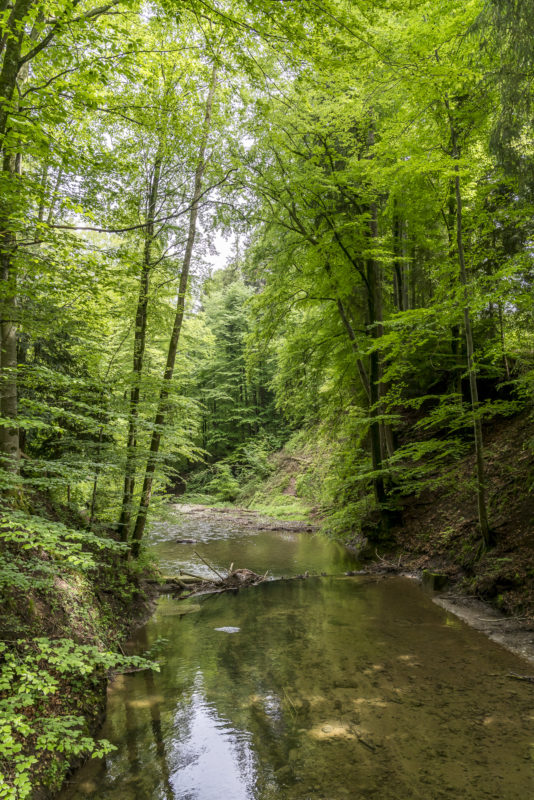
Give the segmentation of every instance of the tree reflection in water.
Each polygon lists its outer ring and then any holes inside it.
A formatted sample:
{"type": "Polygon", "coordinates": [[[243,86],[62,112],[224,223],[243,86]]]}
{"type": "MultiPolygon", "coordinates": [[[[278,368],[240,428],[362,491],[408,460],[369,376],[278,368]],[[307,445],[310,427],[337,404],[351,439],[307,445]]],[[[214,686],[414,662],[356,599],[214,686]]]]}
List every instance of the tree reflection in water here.
{"type": "Polygon", "coordinates": [[[532,739],[532,696],[528,685],[517,682],[512,686],[506,675],[524,669],[518,659],[463,625],[455,624],[411,583],[398,578],[370,584],[356,577],[270,583],[232,595],[195,598],[187,615],[183,605],[172,598],[162,599],[156,614],[136,640],[135,648],[142,652],[161,636],[167,639],[161,673],[124,676],[110,692],[108,719],[102,734],[119,746],[99,771],[81,770],[65,799],[142,800],[305,800],[310,797],[343,800],[352,797],[404,800],[408,797],[517,800],[534,794],[534,779],[528,758],[532,739]],[[217,628],[240,629],[231,634],[217,628]]]}

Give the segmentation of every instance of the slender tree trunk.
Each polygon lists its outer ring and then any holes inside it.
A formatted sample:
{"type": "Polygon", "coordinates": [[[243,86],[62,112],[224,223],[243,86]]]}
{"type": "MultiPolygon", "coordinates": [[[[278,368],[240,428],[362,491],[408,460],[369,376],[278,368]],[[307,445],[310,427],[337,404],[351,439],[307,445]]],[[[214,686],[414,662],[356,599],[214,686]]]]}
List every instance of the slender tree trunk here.
{"type": "Polygon", "coordinates": [[[396,307],[401,312],[405,310],[404,299],[404,281],[402,257],[402,248],[403,244],[402,237],[402,224],[397,205],[397,199],[394,200],[393,223],[393,250],[394,260],[393,264],[394,268],[394,299],[396,307]]]}
{"type": "Polygon", "coordinates": [[[93,484],[91,496],[89,523],[89,528],[92,529],[94,522],[96,507],[96,503],[98,484],[100,473],[100,467],[101,449],[103,434],[103,427],[101,424],[99,431],[99,437],[96,452],[96,456],[97,464],[95,468],[93,479],[93,484]]]}
{"type": "MultiPolygon", "coordinates": [[[[93,484],[91,496],[89,522],[89,528],[92,529],[95,517],[98,483],[101,470],[102,447],[104,430],[104,422],[102,422],[99,427],[98,439],[95,451],[95,460],[96,464],[93,479],[93,484]]],[[[103,392],[100,393],[100,403],[102,404],[104,399],[103,392]]]]}
{"type": "Polygon", "coordinates": [[[41,182],[41,196],[38,211],[38,221],[43,222],[47,195],[48,186],[49,159],[47,157],[44,162],[40,180],[41,182]]]}
{"type": "MultiPolygon", "coordinates": [[[[463,365],[461,359],[461,336],[460,325],[456,324],[451,327],[451,350],[453,361],[453,382],[452,387],[454,392],[459,395],[461,404],[462,399],[462,392],[461,377],[463,369],[463,365]]],[[[456,197],[454,180],[451,180],[449,185],[447,218],[448,248],[449,263],[452,265],[456,262],[456,197]]]]}
{"type": "Polygon", "coordinates": [[[49,212],[47,218],[47,224],[51,224],[54,218],[54,213],[56,204],[57,196],[61,183],[63,175],[63,166],[61,165],[58,170],[58,172],[51,195],[50,199],[49,212]]]}
{"type": "MultiPolygon", "coordinates": [[[[468,370],[474,429],[478,510],[479,524],[483,542],[486,547],[491,546],[491,538],[488,521],[486,502],[486,496],[482,430],[481,421],[478,413],[479,405],[476,369],[471,319],[469,304],[468,284],[463,241],[463,225],[462,202],[459,169],[460,165],[456,164],[454,181],[456,202],[456,226],[458,259],[460,270],[460,279],[463,290],[464,307],[463,312],[468,364],[468,370]]],[[[454,145],[455,157],[458,158],[457,149],[454,145]]],[[[453,133],[453,143],[455,138],[453,133]]]]}
{"type": "Polygon", "coordinates": [[[217,68],[214,66],[206,102],[203,130],[194,181],[194,189],[189,219],[188,234],[179,285],[175,318],[169,346],[167,359],[151,440],[149,455],[146,467],[138,513],[132,537],[132,556],[137,559],[144,533],[151,499],[153,482],[162,435],[168,408],[168,400],[185,310],[185,303],[192,257],[196,235],[199,204],[202,191],[202,185],[206,164],[206,150],[211,124],[212,108],[217,82],[217,68]]]}
{"type": "Polygon", "coordinates": [[[504,324],[503,313],[503,307],[501,302],[498,302],[498,312],[500,335],[503,363],[507,380],[509,381],[511,377],[510,369],[507,355],[506,351],[505,340],[504,324]]]}
{"type": "Polygon", "coordinates": [[[412,245],[408,238],[407,223],[405,223],[405,230],[401,245],[402,245],[402,252],[404,260],[404,268],[402,272],[402,300],[403,310],[409,310],[408,283],[408,277],[413,264],[413,252],[412,245]]]}
{"type": "Polygon", "coordinates": [[[336,295],[336,303],[341,320],[346,331],[356,358],[357,367],[362,387],[364,391],[368,402],[370,402],[370,395],[369,378],[359,350],[357,339],[356,335],[343,302],[337,293],[337,288],[332,277],[332,271],[330,263],[326,261],[325,269],[331,281],[333,290],[336,295]]]}
{"type": "Polygon", "coordinates": [[[369,377],[365,368],[357,343],[357,339],[353,328],[347,314],[342,302],[338,297],[337,301],[337,305],[340,316],[349,338],[350,339],[352,348],[356,356],[358,371],[361,383],[368,401],[370,402],[371,395],[369,381],[369,377]]]}
{"type": "Polygon", "coordinates": [[[129,419],[127,440],[125,472],[121,510],[118,526],[118,531],[121,541],[125,542],[128,538],[133,507],[133,499],[135,487],[135,471],[140,393],[140,389],[146,340],[147,312],[151,266],[151,253],[154,236],[154,223],[156,212],[162,161],[161,151],[158,150],[154,163],[148,201],[148,210],[138,299],[136,313],[133,358],[133,371],[129,405],[129,419]]]}
{"type": "MultiPolygon", "coordinates": [[[[375,273],[375,299],[374,304],[375,308],[376,328],[376,338],[380,339],[384,336],[383,319],[383,303],[382,270],[381,264],[375,261],[374,269],[375,273]]],[[[381,420],[379,424],[380,430],[382,457],[382,462],[393,456],[395,450],[393,441],[393,437],[391,427],[387,421],[381,420]]],[[[380,414],[384,415],[386,411],[383,401],[387,395],[388,388],[383,379],[384,364],[381,352],[378,355],[379,367],[379,377],[378,392],[380,400],[380,414]]],[[[371,236],[375,241],[378,237],[378,206],[373,202],[371,209],[371,217],[370,228],[371,236]]]]}
{"type": "MultiPolygon", "coordinates": [[[[370,405],[369,409],[370,423],[370,439],[372,466],[374,474],[373,485],[376,501],[380,507],[386,500],[386,493],[383,475],[381,474],[382,466],[381,424],[378,418],[380,414],[380,358],[378,349],[375,347],[369,355],[369,371],[370,405]]],[[[368,327],[370,337],[375,340],[379,339],[381,335],[381,313],[382,304],[380,292],[379,266],[374,257],[369,257],[366,266],[367,288],[368,327]]],[[[378,233],[376,203],[371,203],[369,228],[371,240],[376,240],[378,233]]]]}
{"type": "Polygon", "coordinates": [[[3,458],[3,466],[13,472],[18,472],[20,456],[19,431],[17,423],[18,404],[17,351],[18,312],[17,305],[17,279],[15,257],[17,244],[16,237],[11,225],[9,209],[14,202],[17,189],[16,182],[20,176],[21,166],[21,156],[6,154],[3,160],[3,172],[8,184],[9,198],[4,198],[2,215],[0,223],[0,309],[1,313],[0,326],[0,413],[5,420],[9,420],[9,424],[2,424],[0,428],[0,452],[3,458]]]}
{"type": "Polygon", "coordinates": [[[417,249],[414,242],[413,251],[413,256],[411,265],[409,285],[407,290],[409,294],[409,307],[414,310],[417,306],[417,299],[416,297],[418,264],[417,257],[417,249]]]}

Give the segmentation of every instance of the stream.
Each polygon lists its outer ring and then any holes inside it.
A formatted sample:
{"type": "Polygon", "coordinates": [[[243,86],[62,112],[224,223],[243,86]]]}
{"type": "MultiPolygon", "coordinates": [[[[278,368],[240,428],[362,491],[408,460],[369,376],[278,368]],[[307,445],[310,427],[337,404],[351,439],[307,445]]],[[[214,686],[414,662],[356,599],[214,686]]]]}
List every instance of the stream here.
{"type": "Polygon", "coordinates": [[[263,530],[223,515],[176,514],[176,521],[155,524],[150,542],[165,574],[177,574],[179,568],[208,576],[209,568],[194,554],[195,550],[217,570],[227,570],[230,563],[278,578],[310,572],[310,579],[268,582],[234,593],[197,596],[181,601],[166,595],[159,600],[155,614],[128,645],[130,654],[152,649],[161,663],[161,673],[145,672],[119,676],[109,686],[107,718],[100,734],[118,748],[103,760],[92,760],[74,774],[60,797],[64,800],[338,800],[483,799],[515,800],[534,797],[534,685],[511,679],[509,673],[530,673],[532,667],[435,605],[415,582],[400,578],[345,577],[344,572],[358,567],[350,553],[321,535],[295,531],[263,530]],[[176,539],[195,539],[195,544],[177,544],[176,539]]]}

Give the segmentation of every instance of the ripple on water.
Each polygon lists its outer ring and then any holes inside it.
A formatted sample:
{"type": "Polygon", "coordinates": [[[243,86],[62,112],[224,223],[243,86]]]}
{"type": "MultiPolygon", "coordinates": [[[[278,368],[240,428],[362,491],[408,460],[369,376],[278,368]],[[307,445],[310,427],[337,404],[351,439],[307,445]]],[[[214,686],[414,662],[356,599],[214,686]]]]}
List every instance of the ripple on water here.
{"type": "MultiPolygon", "coordinates": [[[[335,800],[482,799],[517,800],[534,796],[534,695],[529,684],[509,680],[508,672],[525,672],[523,662],[465,625],[445,625],[446,613],[435,605],[411,582],[396,578],[375,583],[354,578],[341,581],[327,578],[310,581],[271,582],[233,594],[206,596],[180,602],[164,597],[151,621],[139,632],[134,644],[139,653],[162,639],[162,672],[124,675],[110,687],[107,720],[101,734],[118,747],[104,762],[91,762],[76,774],[62,800],[296,800],[335,800]],[[171,606],[185,608],[190,604],[195,613],[170,614],[171,606]]],[[[207,559],[217,569],[231,561],[263,573],[272,562],[286,573],[312,571],[318,554],[330,563],[320,567],[331,572],[344,561],[329,543],[302,533],[288,550],[288,540],[256,539],[259,564],[243,560],[253,550],[241,549],[252,532],[234,540],[225,535],[207,559]]],[[[176,565],[176,551],[160,535],[159,546],[176,565]]]]}

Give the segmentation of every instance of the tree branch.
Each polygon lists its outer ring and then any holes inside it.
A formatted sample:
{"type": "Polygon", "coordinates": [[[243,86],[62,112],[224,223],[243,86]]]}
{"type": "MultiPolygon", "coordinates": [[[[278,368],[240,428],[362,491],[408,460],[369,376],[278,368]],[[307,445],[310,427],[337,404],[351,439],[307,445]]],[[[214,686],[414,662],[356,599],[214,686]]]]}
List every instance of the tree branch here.
{"type": "MultiPolygon", "coordinates": [[[[81,15],[70,20],[65,17],[57,21],[44,39],[19,60],[19,69],[26,63],[30,61],[50,44],[56,34],[61,28],[63,24],[83,21],[100,16],[119,4],[123,0],[113,0],[109,4],[95,8],[81,15]]],[[[72,8],[80,4],[80,0],[73,0],[72,8]]]]}
{"type": "MultiPolygon", "coordinates": [[[[189,204],[186,208],[181,211],[151,221],[121,228],[103,228],[92,226],[62,225],[52,224],[48,227],[56,229],[79,231],[89,231],[103,233],[122,233],[146,228],[150,224],[155,225],[160,223],[164,223],[170,220],[175,219],[189,212],[193,204],[189,204]]],[[[231,168],[221,180],[211,185],[204,190],[195,201],[198,204],[201,199],[212,190],[225,183],[231,173],[236,171],[236,168],[231,168]]]]}

